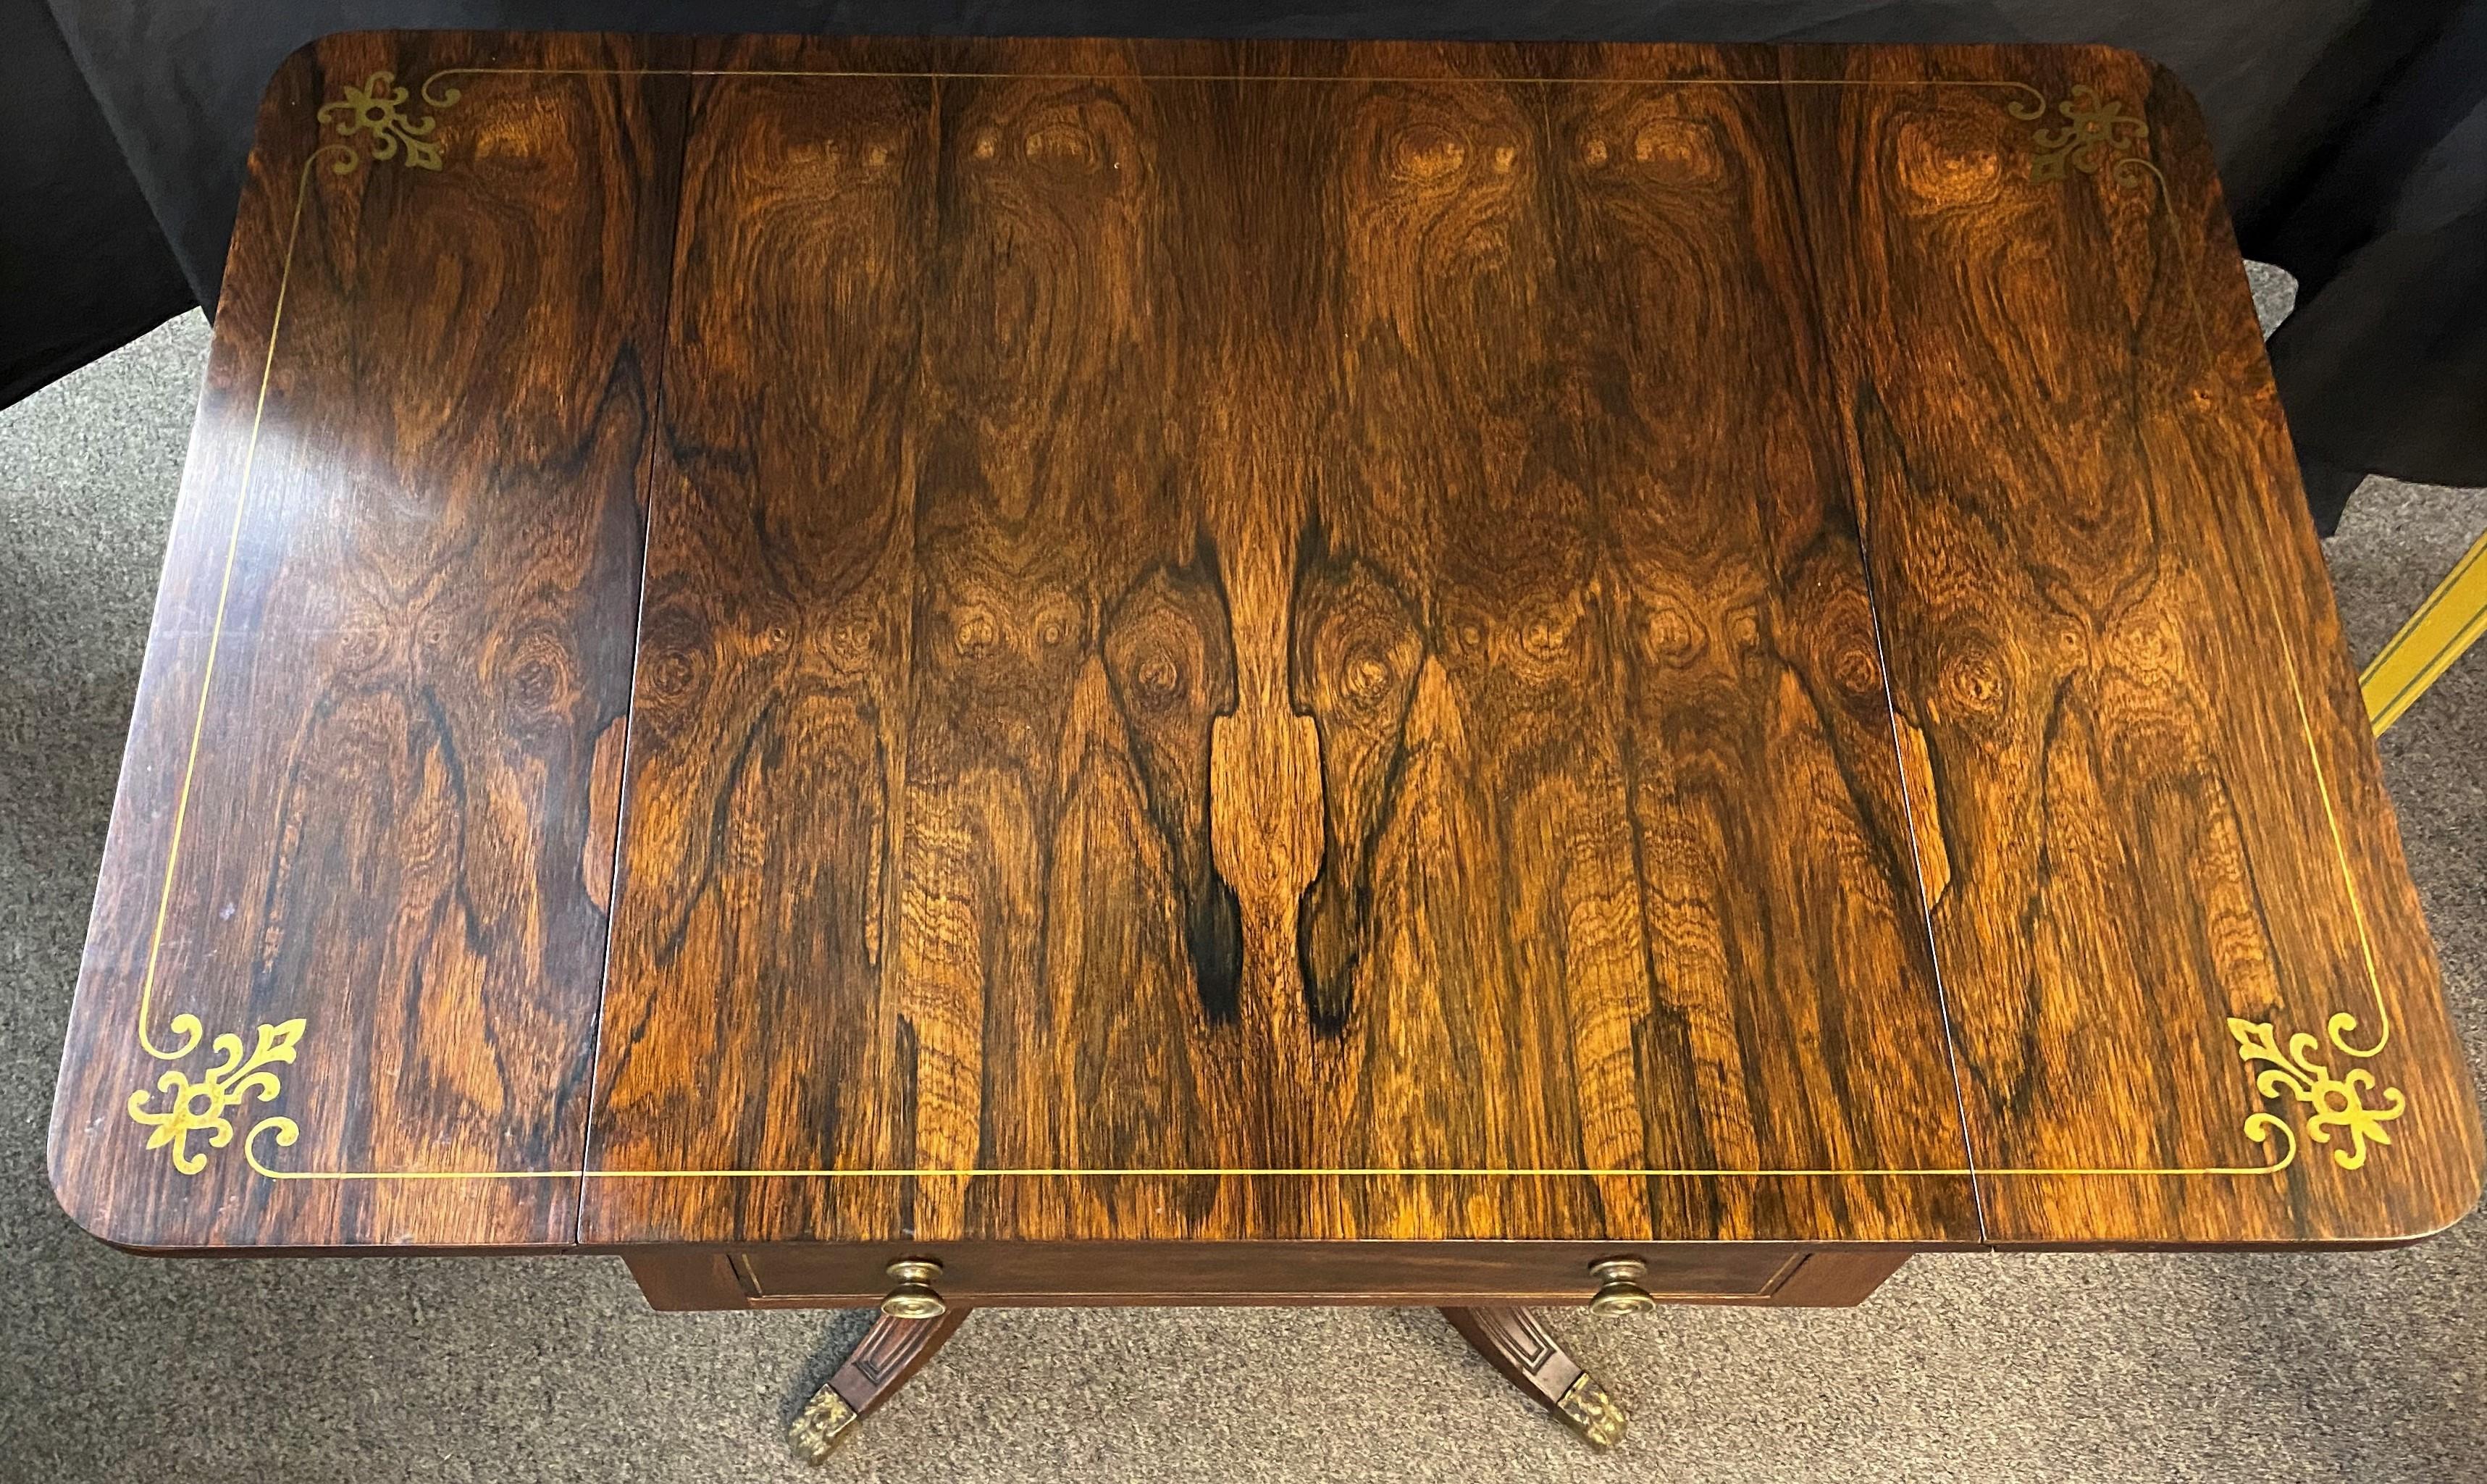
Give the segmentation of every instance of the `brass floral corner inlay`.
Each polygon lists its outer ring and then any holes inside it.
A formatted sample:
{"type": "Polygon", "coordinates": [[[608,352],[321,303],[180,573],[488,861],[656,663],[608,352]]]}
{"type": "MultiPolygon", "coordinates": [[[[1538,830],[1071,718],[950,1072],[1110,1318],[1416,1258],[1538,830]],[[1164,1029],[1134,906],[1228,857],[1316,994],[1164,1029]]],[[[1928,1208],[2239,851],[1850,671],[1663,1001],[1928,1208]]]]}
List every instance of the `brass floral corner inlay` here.
{"type": "MultiPolygon", "coordinates": [[[[2066,179],[2067,167],[2091,176],[2106,168],[2113,180],[2126,181],[2149,166],[2131,153],[2150,136],[2145,121],[2125,112],[2122,101],[2103,98],[2094,86],[2080,83],[2054,110],[2069,123],[2059,127],[2040,127],[2032,131],[2031,180],[2041,182],[2066,179]]],[[[2046,118],[2046,104],[2010,101],[2004,106],[2013,117],[2029,122],[2046,118]]]]}
{"type": "Polygon", "coordinates": [[[274,1065],[293,1063],[305,1022],[299,1018],[257,1027],[256,1045],[246,1051],[241,1036],[229,1032],[214,1038],[213,1049],[222,1059],[195,1081],[178,1070],[165,1071],[154,1088],[168,1097],[168,1106],[160,1110],[149,1107],[154,1094],[143,1089],[130,1095],[127,1106],[130,1116],[154,1130],[145,1145],[150,1150],[171,1146],[173,1166],[182,1174],[195,1175],[206,1167],[206,1155],[189,1147],[186,1140],[194,1134],[207,1134],[209,1147],[220,1149],[232,1144],[236,1131],[227,1114],[246,1102],[270,1103],[283,1090],[274,1065]]]}
{"type": "MultiPolygon", "coordinates": [[[[343,99],[321,106],[316,117],[322,124],[337,116],[336,131],[340,136],[371,135],[371,158],[383,161],[403,155],[408,167],[438,171],[444,162],[441,145],[430,138],[438,123],[430,113],[414,120],[404,110],[411,96],[406,88],[396,86],[392,71],[375,71],[360,88],[347,84],[343,99]]],[[[333,167],[341,175],[351,171],[362,156],[350,154],[333,167]]],[[[454,89],[438,101],[426,98],[440,107],[456,101],[458,95],[454,89]]]]}
{"type": "MultiPolygon", "coordinates": [[[[2343,1169],[2358,1169],[2365,1162],[2369,1143],[2387,1145],[2392,1141],[2383,1125],[2404,1115],[2407,1101],[2399,1088],[2382,1088],[2382,1106],[2369,1106],[2366,1099],[2377,1084],[2373,1074],[2360,1067],[2336,1076],[2327,1062],[2317,1059],[2323,1045],[2314,1034],[2303,1031],[2290,1036],[2282,1049],[2273,1024],[2231,1018],[2226,1023],[2244,1063],[2262,1068],[2254,1076],[2254,1085],[2265,1098],[2290,1097],[2309,1109],[2305,1130],[2312,1141],[2329,1144],[2335,1130],[2345,1134],[2348,1147],[2333,1150],[2333,1161],[2343,1169]]],[[[2357,1050],[2341,1038],[2343,1017],[2335,1017],[2329,1030],[2333,1050],[2355,1056],[2373,1054],[2357,1050]]],[[[2272,1114],[2258,1113],[2247,1121],[2249,1134],[2259,1126],[2268,1129],[2272,1114]]]]}

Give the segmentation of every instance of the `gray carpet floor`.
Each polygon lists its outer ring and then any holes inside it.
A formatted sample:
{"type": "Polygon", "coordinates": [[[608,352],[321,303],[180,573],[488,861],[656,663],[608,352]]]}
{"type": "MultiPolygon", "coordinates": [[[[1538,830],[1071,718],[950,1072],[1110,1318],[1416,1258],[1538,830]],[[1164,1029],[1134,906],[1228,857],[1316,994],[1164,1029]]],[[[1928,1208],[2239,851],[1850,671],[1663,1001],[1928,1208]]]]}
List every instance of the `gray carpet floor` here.
{"type": "MultiPolygon", "coordinates": [[[[872,1423],[824,1476],[860,1480],[2444,1480],[2479,1477],[2487,1434],[2487,1218],[2409,1250],[2373,1254],[1920,1257],[1861,1308],[1814,1312],[1677,1308],[1636,1322],[1556,1315],[1555,1327],[1635,1410],[1635,1435],[1602,1459],[1530,1410],[1429,1311],[994,1311],[974,1316],[939,1361],[872,1423]]],[[[77,1233],[52,1204],[42,1152],[55,1067],[207,336],[195,318],[176,323],[0,415],[0,1480],[85,1481],[758,1480],[819,1477],[785,1459],[781,1425],[862,1323],[837,1314],[661,1315],[647,1311],[619,1262],[601,1259],[170,1261],[123,1256],[77,1233]]],[[[2387,770],[2465,1036],[2487,1049],[2487,648],[2453,670],[2384,742],[2387,770]]],[[[2329,552],[2355,647],[2370,654],[2487,521],[2487,493],[2372,483],[2329,552]]]]}

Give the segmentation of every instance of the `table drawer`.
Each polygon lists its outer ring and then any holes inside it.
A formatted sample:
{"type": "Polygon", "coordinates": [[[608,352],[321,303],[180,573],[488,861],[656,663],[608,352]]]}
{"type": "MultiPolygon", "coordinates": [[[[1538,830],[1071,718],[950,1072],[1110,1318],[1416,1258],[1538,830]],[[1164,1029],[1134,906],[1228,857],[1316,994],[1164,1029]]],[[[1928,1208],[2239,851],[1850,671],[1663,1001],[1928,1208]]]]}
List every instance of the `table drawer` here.
{"type": "Polygon", "coordinates": [[[1787,1244],[1595,1245],[1569,1243],[1440,1242],[1324,1244],[1092,1242],[1072,1244],[928,1243],[912,1246],[808,1245],[631,1253],[628,1259],[653,1302],[662,1308],[856,1306],[877,1303],[892,1284],[884,1270],[897,1257],[928,1258],[942,1264],[935,1288],[950,1302],[980,1306],[1174,1303],[1582,1304],[1598,1287],[1588,1271],[1596,1261],[1628,1254],[1649,1265],[1642,1286],[1663,1302],[1853,1303],[1904,1260],[1905,1251],[1817,1249],[1787,1244]]]}

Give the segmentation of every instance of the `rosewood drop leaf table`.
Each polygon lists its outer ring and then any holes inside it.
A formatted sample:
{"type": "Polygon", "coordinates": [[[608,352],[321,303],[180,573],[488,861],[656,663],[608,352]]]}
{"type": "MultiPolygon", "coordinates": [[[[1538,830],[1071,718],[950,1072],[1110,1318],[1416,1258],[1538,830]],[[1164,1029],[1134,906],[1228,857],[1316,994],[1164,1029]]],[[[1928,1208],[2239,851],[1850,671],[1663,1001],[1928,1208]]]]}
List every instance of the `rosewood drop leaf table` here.
{"type": "Polygon", "coordinates": [[[2481,1136],[2194,103],[2163,70],[2110,49],[846,41],[400,33],[335,36],[294,54],[266,93],[95,907],[50,1135],[60,1199],[98,1238],[150,1253],[551,1250],[622,1255],[658,1308],[882,1305],[885,1315],[796,1428],[819,1452],[980,1305],[1268,1302],[1436,1304],[1506,1374],[1598,1442],[1623,1416],[1524,1306],[1855,1302],[1918,1249],[2393,1245],[2451,1223],[2479,1194],[2481,1136]]]}

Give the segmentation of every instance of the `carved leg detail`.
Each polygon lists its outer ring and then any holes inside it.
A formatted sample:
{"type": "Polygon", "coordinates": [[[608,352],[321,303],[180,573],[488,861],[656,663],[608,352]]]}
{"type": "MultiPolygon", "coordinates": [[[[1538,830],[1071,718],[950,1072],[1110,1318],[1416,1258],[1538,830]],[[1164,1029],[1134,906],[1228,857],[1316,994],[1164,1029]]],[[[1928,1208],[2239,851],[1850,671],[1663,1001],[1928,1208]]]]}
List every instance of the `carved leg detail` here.
{"type": "Polygon", "coordinates": [[[789,1441],[797,1459],[817,1466],[824,1462],[861,1417],[887,1400],[936,1354],[964,1319],[968,1310],[953,1306],[948,1312],[931,1319],[902,1319],[880,1314],[839,1368],[814,1395],[789,1428],[789,1441]]]}
{"type": "Polygon", "coordinates": [[[1440,1312],[1479,1354],[1523,1391],[1597,1448],[1611,1448],[1624,1435],[1628,1421],[1622,1408],[1583,1368],[1571,1358],[1529,1310],[1522,1308],[1445,1308],[1440,1312]]]}

